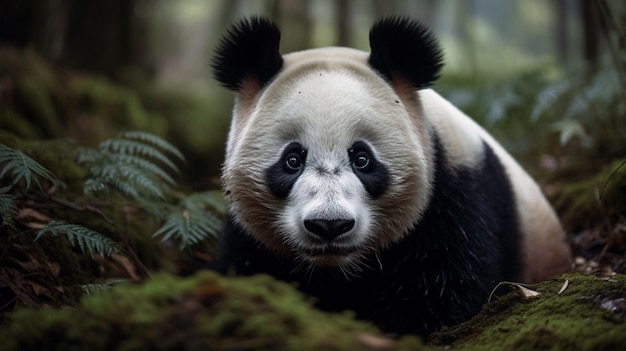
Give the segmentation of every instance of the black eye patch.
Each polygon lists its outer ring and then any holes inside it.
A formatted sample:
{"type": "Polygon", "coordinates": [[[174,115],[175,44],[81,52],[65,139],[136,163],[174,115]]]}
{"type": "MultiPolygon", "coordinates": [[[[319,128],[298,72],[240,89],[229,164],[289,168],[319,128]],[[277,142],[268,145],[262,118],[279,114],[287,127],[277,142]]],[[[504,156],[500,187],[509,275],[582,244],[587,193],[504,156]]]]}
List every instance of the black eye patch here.
{"type": "Polygon", "coordinates": [[[271,166],[266,171],[266,182],[271,193],[275,196],[282,199],[286,198],[289,194],[299,176],[301,175],[305,165],[307,152],[299,142],[292,142],[286,146],[279,159],[271,166]]]}
{"type": "Polygon", "coordinates": [[[354,172],[370,195],[374,198],[380,197],[389,187],[389,173],[386,167],[375,158],[374,154],[368,144],[362,141],[356,141],[348,151],[350,163],[354,172]]]}

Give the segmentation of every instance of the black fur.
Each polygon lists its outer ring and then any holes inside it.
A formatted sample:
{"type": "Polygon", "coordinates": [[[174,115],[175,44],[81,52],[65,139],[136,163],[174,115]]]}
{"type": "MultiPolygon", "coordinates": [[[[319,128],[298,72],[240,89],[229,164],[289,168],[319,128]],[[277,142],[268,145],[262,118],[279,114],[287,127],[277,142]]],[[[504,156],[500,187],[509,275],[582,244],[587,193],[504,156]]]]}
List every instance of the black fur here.
{"type": "Polygon", "coordinates": [[[265,175],[267,185],[271,193],[278,198],[283,199],[287,197],[298,178],[302,174],[306,160],[307,153],[305,149],[303,149],[302,145],[296,142],[292,142],[286,147],[281,156],[280,159],[267,169],[265,175]],[[292,155],[299,158],[302,166],[298,170],[290,169],[287,165],[287,159],[292,155]]]}
{"type": "Polygon", "coordinates": [[[217,48],[212,65],[214,76],[225,87],[232,90],[237,90],[241,88],[241,83],[246,79],[251,78],[256,79],[262,87],[266,84],[282,69],[283,59],[279,52],[280,30],[268,19],[257,17],[242,20],[230,28],[227,35],[222,39],[217,48]]]}
{"type": "Polygon", "coordinates": [[[357,141],[352,147],[349,154],[351,164],[354,164],[354,158],[359,155],[360,152],[364,152],[369,158],[369,163],[367,168],[363,170],[360,170],[353,166],[354,172],[370,195],[375,199],[381,196],[387,189],[389,185],[389,173],[386,167],[375,158],[373,153],[368,145],[362,141],[357,141]]]}
{"type": "Polygon", "coordinates": [[[390,81],[397,76],[408,80],[414,88],[419,89],[429,87],[438,77],[439,72],[443,65],[443,58],[442,51],[436,39],[427,28],[418,22],[404,17],[392,17],[381,20],[373,25],[369,35],[371,51],[369,62],[370,66],[380,73],[385,78],[390,81]]]}
{"type": "Polygon", "coordinates": [[[354,310],[359,318],[372,321],[384,330],[396,333],[416,333],[425,336],[445,325],[453,325],[466,320],[478,313],[491,291],[499,281],[516,279],[520,269],[518,245],[519,233],[512,190],[504,169],[491,149],[486,144],[483,165],[475,169],[451,169],[446,163],[442,147],[435,137],[436,163],[433,197],[426,213],[413,231],[391,248],[368,258],[367,266],[359,278],[347,280],[340,274],[319,269],[311,273],[295,270],[298,265],[291,257],[280,256],[267,250],[230,219],[226,222],[215,267],[219,272],[243,274],[268,273],[282,280],[296,282],[302,291],[318,298],[318,307],[331,311],[354,310]]]}

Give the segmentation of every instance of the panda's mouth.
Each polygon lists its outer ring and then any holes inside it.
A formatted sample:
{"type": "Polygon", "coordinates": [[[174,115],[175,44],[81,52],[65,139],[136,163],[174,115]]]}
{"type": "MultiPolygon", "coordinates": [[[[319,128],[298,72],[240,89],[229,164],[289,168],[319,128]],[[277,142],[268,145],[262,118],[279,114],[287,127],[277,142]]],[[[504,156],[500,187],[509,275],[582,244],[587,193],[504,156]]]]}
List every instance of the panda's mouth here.
{"type": "Polygon", "coordinates": [[[315,258],[322,257],[320,258],[329,257],[337,257],[348,256],[353,254],[358,251],[358,247],[354,246],[339,246],[330,244],[326,246],[320,247],[301,247],[297,249],[303,254],[310,257],[315,258]]]}

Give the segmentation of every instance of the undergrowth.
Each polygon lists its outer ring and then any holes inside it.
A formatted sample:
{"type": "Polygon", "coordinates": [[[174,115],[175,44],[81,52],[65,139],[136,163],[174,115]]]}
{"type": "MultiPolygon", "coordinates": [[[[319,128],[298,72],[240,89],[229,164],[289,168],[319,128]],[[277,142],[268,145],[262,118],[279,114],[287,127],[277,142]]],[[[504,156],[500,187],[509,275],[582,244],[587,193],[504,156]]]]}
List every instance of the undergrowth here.
{"type": "MultiPolygon", "coordinates": [[[[184,156],[174,146],[157,136],[142,132],[126,132],[104,141],[95,148],[71,148],[76,167],[84,169],[82,180],[82,194],[72,193],[54,173],[18,147],[0,144],[0,228],[9,235],[3,238],[8,250],[0,258],[10,264],[0,268],[0,277],[32,273],[27,270],[53,265],[56,269],[45,271],[59,282],[59,272],[80,269],[80,267],[60,267],[56,260],[33,256],[29,265],[23,263],[22,255],[29,255],[28,242],[23,238],[31,238],[33,245],[42,241],[44,255],[48,257],[73,254],[68,252],[45,252],[50,240],[67,242],[79,253],[88,255],[99,265],[105,258],[124,268],[132,280],[151,274],[136,251],[136,235],[130,231],[142,224],[131,226],[119,220],[144,220],[148,228],[156,228],[151,235],[182,250],[202,242],[215,241],[226,206],[218,194],[211,191],[187,194],[181,192],[176,183],[181,173],[179,165],[184,163],[184,156]],[[90,221],[82,220],[89,216],[97,218],[90,221]]],[[[103,282],[82,281],[81,291],[89,294],[109,287],[121,278],[111,277],[103,282]]],[[[24,296],[23,285],[36,286],[33,280],[8,285],[16,299],[27,305],[37,305],[24,296]]],[[[13,304],[7,301],[0,311],[13,304]]],[[[32,289],[37,296],[37,288],[32,289]]]]}

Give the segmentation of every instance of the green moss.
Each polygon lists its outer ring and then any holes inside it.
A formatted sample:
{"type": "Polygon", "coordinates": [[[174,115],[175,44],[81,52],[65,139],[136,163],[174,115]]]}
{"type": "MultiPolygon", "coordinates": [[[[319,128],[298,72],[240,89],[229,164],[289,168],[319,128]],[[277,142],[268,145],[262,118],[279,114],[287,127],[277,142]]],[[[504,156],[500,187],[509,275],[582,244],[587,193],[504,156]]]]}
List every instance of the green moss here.
{"type": "Polygon", "coordinates": [[[242,278],[223,278],[212,272],[202,272],[191,278],[180,278],[162,274],[142,285],[119,285],[110,291],[84,298],[80,306],[70,311],[48,308],[40,310],[24,309],[14,312],[11,322],[0,333],[6,350],[36,349],[63,350],[69,349],[114,350],[150,349],[161,350],[343,350],[429,350],[442,348],[477,350],[559,350],[566,349],[589,350],[615,350],[626,344],[626,310],[622,299],[626,296],[626,277],[619,275],[608,278],[572,274],[532,287],[542,295],[535,300],[524,300],[515,292],[506,295],[486,307],[480,315],[468,322],[434,334],[430,345],[423,345],[418,338],[408,336],[396,341],[386,338],[370,324],[354,320],[350,314],[327,314],[314,309],[293,287],[266,276],[242,278]],[[566,278],[570,285],[562,294],[558,293],[566,278]]]}
{"type": "Polygon", "coordinates": [[[507,295],[498,301],[486,307],[481,314],[470,321],[455,327],[446,329],[433,335],[432,342],[440,345],[451,344],[454,348],[484,350],[559,350],[563,349],[590,350],[615,350],[626,345],[626,332],[625,307],[622,302],[622,311],[611,311],[600,306],[605,299],[616,301],[626,295],[626,277],[621,275],[615,276],[609,279],[575,274],[570,274],[553,281],[538,284],[532,288],[542,294],[537,299],[524,301],[516,292],[507,295]],[[567,278],[569,285],[561,295],[557,294],[567,278]]]}
{"type": "Polygon", "coordinates": [[[55,309],[32,310],[26,309],[18,311],[13,315],[12,322],[0,334],[7,351],[14,350],[44,348],[50,350],[86,349],[97,350],[131,350],[135,349],[154,350],[359,350],[374,349],[374,344],[365,340],[364,335],[389,344],[385,349],[407,349],[418,350],[424,348],[417,339],[408,337],[398,341],[387,340],[371,325],[356,321],[346,314],[327,314],[316,310],[291,286],[274,280],[266,276],[233,279],[220,277],[212,272],[204,272],[191,278],[182,279],[163,274],[141,286],[119,286],[109,292],[87,297],[77,309],[68,312],[55,309]]]}

